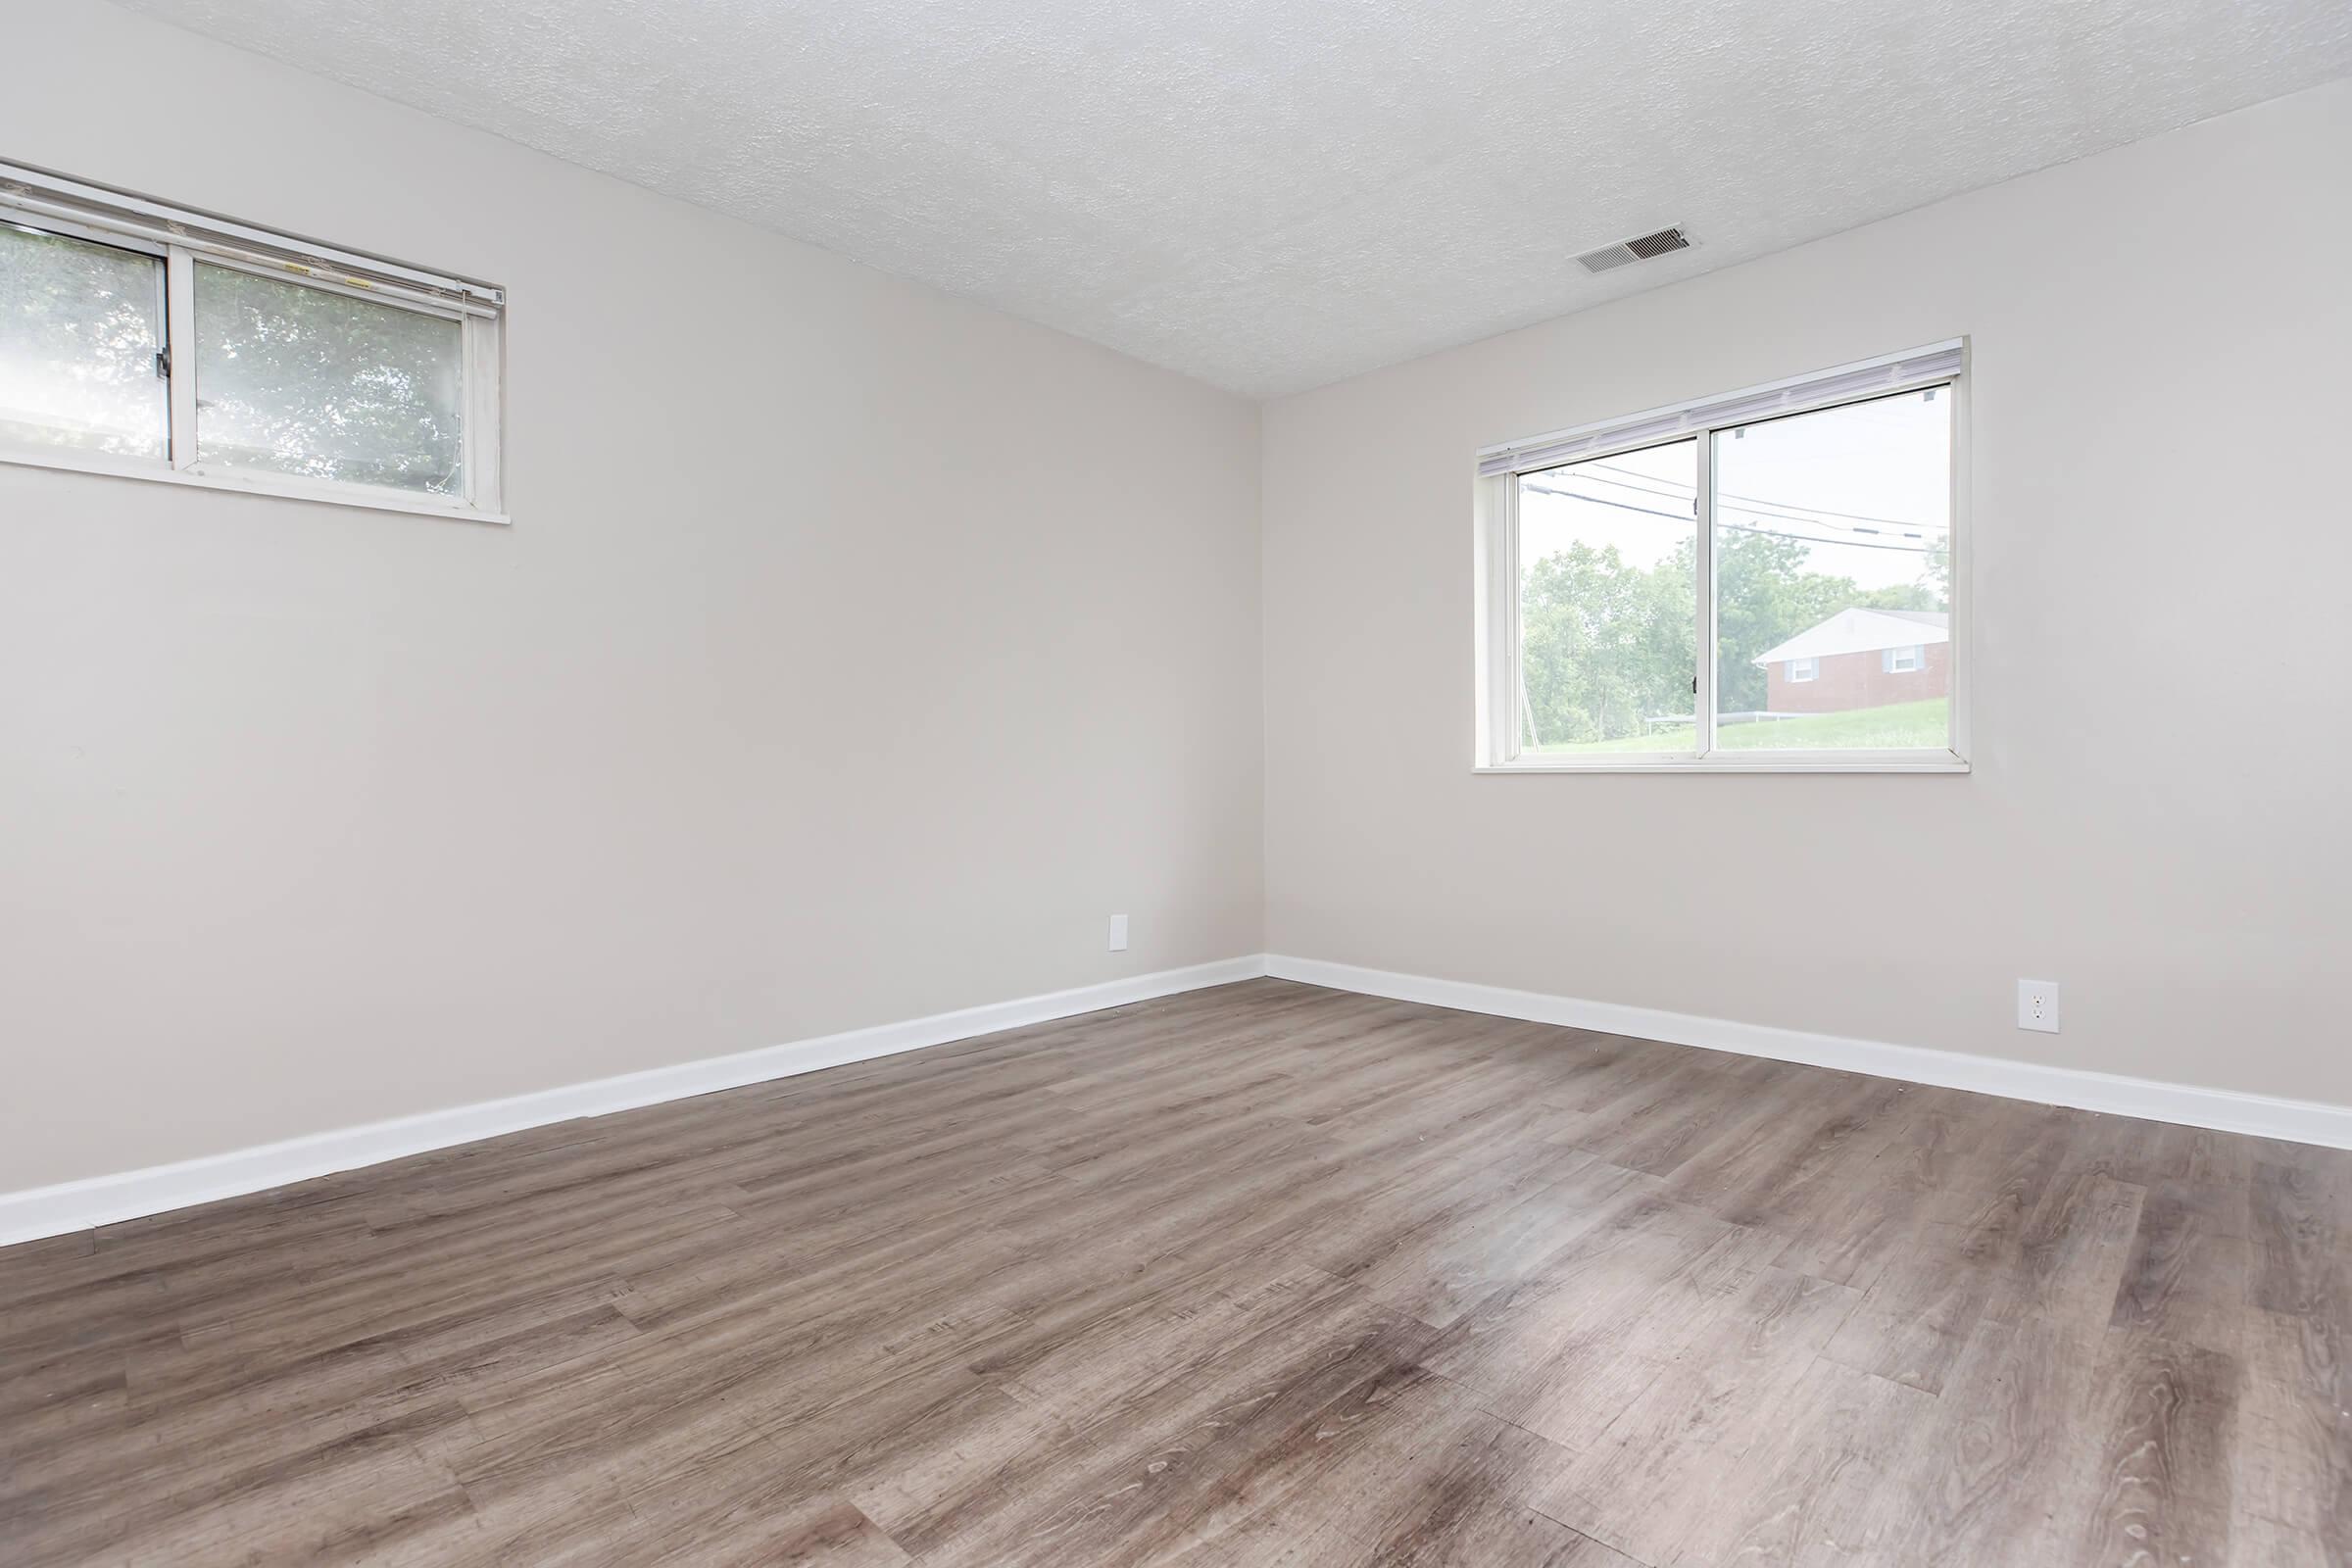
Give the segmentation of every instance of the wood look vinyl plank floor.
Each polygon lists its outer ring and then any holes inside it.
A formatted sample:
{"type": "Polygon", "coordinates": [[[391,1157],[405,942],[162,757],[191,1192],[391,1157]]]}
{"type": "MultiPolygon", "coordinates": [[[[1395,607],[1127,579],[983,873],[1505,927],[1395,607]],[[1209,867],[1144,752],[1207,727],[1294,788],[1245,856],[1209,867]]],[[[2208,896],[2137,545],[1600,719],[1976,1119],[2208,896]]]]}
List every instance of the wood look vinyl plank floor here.
{"type": "Polygon", "coordinates": [[[753,1564],[1227,1568],[1711,1568],[1720,1564],[2352,1565],[2352,1154],[2023,1103],[1259,980],[429,1154],[222,1203],[0,1250],[0,1564],[753,1564]]]}

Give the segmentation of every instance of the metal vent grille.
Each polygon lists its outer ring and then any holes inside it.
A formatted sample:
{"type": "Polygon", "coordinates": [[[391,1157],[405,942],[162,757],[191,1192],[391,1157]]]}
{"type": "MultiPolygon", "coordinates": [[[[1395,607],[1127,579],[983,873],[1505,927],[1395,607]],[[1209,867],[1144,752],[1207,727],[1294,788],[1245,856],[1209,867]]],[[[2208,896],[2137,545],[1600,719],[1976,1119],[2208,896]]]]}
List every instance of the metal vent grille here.
{"type": "Polygon", "coordinates": [[[1589,272],[1597,273],[1690,247],[1690,241],[1680,227],[1669,227],[1637,238],[1603,247],[1578,256],[1577,260],[1589,272]]]}

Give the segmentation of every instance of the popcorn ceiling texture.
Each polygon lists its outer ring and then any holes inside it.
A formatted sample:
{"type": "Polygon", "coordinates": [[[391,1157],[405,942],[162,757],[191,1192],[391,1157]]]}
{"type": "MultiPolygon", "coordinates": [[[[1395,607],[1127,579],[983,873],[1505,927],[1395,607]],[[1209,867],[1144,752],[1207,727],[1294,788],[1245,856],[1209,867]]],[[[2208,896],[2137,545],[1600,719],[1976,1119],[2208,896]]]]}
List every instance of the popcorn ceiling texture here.
{"type": "Polygon", "coordinates": [[[1293,392],[1800,243],[1923,204],[2352,73],[2352,9],[2335,0],[1984,0],[1898,7],[1854,0],[942,0],[901,5],[761,0],[127,0],[138,11],[1256,397],[1293,392]],[[1672,223],[1687,225],[1698,248],[1596,278],[1572,264],[1575,253],[1672,223]]]}

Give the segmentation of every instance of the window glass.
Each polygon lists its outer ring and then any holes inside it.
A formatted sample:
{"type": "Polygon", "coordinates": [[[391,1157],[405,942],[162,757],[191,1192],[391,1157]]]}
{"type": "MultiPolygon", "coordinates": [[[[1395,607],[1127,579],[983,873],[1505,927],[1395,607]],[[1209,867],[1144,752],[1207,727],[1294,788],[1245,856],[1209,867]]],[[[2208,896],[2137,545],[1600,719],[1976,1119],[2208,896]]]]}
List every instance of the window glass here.
{"type": "Polygon", "coordinates": [[[1951,480],[1950,388],[1936,387],[1716,431],[1712,436],[1718,656],[1717,749],[1878,750],[1948,747],[1950,740],[1949,554],[1951,480]]]}
{"type": "Polygon", "coordinates": [[[462,333],[457,320],[199,261],[194,277],[198,464],[207,468],[256,469],[441,495],[463,495],[462,333]]]}
{"type": "Polygon", "coordinates": [[[0,222],[0,445],[74,449],[132,458],[164,459],[168,454],[169,389],[158,358],[164,347],[164,262],[156,256],[0,222]]]}
{"type": "Polygon", "coordinates": [[[1693,689],[1696,670],[1696,443],[1687,439],[1658,447],[1598,458],[1521,475],[1518,480],[1520,707],[1521,752],[1530,755],[1691,751],[1695,745],[1693,689]]]}

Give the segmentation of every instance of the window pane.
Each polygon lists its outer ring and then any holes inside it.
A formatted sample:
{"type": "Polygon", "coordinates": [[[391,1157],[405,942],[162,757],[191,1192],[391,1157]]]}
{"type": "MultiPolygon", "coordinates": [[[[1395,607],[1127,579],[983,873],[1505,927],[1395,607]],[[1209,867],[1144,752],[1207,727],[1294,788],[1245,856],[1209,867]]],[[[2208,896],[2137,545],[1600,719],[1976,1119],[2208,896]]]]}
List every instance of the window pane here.
{"type": "Polygon", "coordinates": [[[1718,749],[1828,750],[1943,748],[1950,744],[1949,553],[1951,453],[1950,389],[1944,386],[1716,432],[1712,451],[1717,576],[1718,749]]]}
{"type": "Polygon", "coordinates": [[[1533,755],[1693,751],[1696,600],[1695,441],[1684,440],[1656,448],[1593,459],[1519,477],[1520,748],[1533,755]]]}
{"type": "Polygon", "coordinates": [[[169,395],[156,364],[163,345],[163,264],[159,257],[0,223],[0,443],[73,449],[162,460],[167,456],[169,395]]]}
{"type": "Polygon", "coordinates": [[[461,419],[461,326],[456,320],[199,262],[195,276],[199,463],[208,467],[247,468],[450,495],[463,493],[461,419]]]}

